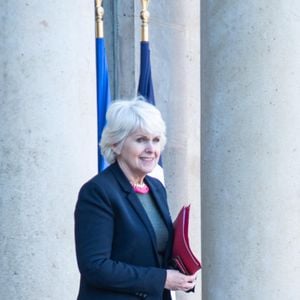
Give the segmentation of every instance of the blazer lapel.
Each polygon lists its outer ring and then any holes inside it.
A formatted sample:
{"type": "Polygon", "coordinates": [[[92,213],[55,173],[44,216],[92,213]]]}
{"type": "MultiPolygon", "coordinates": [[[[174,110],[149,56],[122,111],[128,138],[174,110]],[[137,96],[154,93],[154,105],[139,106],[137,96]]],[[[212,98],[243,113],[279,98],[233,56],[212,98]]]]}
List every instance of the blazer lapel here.
{"type": "Polygon", "coordinates": [[[148,232],[151,238],[154,249],[157,254],[157,245],[156,236],[152,225],[144,208],[143,207],[134,191],[129,194],[128,195],[128,200],[133,207],[143,223],[147,229],[148,232]]]}
{"type": "Polygon", "coordinates": [[[167,200],[163,194],[160,187],[159,189],[156,183],[155,185],[149,176],[146,176],[145,180],[148,186],[149,186],[158,208],[168,229],[169,237],[168,248],[167,246],[165,258],[168,260],[171,254],[172,249],[173,233],[173,225],[172,221],[167,204],[167,200]]]}
{"type": "Polygon", "coordinates": [[[145,180],[150,189],[161,214],[166,225],[168,228],[172,224],[171,219],[167,205],[167,201],[164,196],[160,189],[159,190],[155,184],[154,184],[148,176],[145,180]]]}
{"type": "Polygon", "coordinates": [[[128,201],[132,206],[146,228],[149,234],[154,250],[156,257],[157,262],[159,265],[159,261],[157,247],[156,236],[154,230],[150,221],[142,205],[139,200],[130,183],[125,175],[122,171],[117,163],[115,163],[112,167],[111,169],[116,179],[119,183],[124,192],[128,195],[125,197],[129,200],[128,201]]]}

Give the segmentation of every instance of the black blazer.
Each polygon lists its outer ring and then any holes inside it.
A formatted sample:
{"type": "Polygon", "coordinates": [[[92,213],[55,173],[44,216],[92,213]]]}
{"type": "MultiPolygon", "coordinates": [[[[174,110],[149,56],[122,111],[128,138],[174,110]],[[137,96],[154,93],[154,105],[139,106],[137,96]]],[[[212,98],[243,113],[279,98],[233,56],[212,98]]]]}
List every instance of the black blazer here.
{"type": "Polygon", "coordinates": [[[167,203],[165,187],[156,179],[146,176],[145,181],[149,187],[169,232],[169,239],[163,265],[159,264],[155,233],[147,215],[128,180],[118,165],[114,163],[104,171],[87,182],[81,189],[75,211],[75,236],[77,260],[81,276],[78,300],[127,300],[136,299],[159,300],[167,300],[171,299],[169,290],[164,290],[167,264],[171,254],[173,231],[172,223],[167,203]]]}

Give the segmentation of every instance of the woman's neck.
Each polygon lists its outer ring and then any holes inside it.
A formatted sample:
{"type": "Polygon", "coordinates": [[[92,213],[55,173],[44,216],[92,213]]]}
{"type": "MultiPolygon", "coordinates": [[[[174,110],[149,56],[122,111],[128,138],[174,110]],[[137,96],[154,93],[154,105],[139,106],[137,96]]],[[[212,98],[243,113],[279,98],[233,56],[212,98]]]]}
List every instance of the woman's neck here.
{"type": "Polygon", "coordinates": [[[132,185],[143,185],[144,183],[144,181],[145,175],[141,176],[135,174],[131,174],[133,173],[120,161],[118,161],[119,166],[129,181],[132,185]]]}

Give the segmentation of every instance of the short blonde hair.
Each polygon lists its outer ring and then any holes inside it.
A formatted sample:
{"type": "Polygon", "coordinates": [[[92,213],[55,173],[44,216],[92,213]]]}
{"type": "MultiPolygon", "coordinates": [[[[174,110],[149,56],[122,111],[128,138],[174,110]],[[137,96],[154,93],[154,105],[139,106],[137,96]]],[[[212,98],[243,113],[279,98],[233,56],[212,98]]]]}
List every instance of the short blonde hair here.
{"type": "Polygon", "coordinates": [[[119,146],[121,151],[123,143],[128,136],[139,129],[151,134],[156,134],[160,136],[160,142],[161,152],[164,148],[166,143],[166,128],[164,120],[162,118],[160,111],[153,105],[146,102],[144,98],[140,96],[131,100],[119,100],[112,103],[109,108],[106,115],[106,125],[102,133],[101,140],[99,144],[102,154],[108,163],[112,163],[115,162],[117,154],[113,150],[113,146],[119,146]]]}

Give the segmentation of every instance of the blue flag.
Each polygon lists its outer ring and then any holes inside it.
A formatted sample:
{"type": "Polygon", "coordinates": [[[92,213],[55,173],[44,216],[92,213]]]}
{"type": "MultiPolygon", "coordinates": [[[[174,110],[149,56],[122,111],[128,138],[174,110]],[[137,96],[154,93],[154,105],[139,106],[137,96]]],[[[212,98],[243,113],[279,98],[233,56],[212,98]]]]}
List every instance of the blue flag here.
{"type": "Polygon", "coordinates": [[[107,110],[111,102],[111,96],[110,91],[108,70],[104,38],[96,38],[96,60],[97,82],[97,120],[98,134],[97,138],[98,154],[98,172],[99,172],[106,168],[109,165],[101,154],[100,148],[98,144],[101,138],[102,132],[105,125],[106,120],[105,118],[107,110]]]}
{"type": "MultiPolygon", "coordinates": [[[[138,89],[138,95],[139,95],[143,96],[146,100],[148,102],[152,104],[153,105],[155,105],[155,101],[153,85],[152,81],[151,68],[150,55],[150,51],[149,42],[147,41],[141,41],[140,64],[140,73],[138,89]]],[[[159,162],[159,164],[155,169],[150,175],[159,179],[164,183],[164,178],[162,166],[162,160],[160,157],[159,162]]]]}
{"type": "Polygon", "coordinates": [[[152,81],[151,70],[150,53],[149,42],[145,41],[141,41],[140,64],[140,73],[138,89],[138,95],[140,95],[144,97],[148,102],[154,105],[155,105],[155,100],[152,81]]]}

